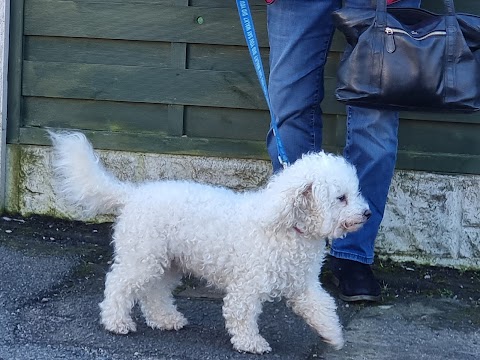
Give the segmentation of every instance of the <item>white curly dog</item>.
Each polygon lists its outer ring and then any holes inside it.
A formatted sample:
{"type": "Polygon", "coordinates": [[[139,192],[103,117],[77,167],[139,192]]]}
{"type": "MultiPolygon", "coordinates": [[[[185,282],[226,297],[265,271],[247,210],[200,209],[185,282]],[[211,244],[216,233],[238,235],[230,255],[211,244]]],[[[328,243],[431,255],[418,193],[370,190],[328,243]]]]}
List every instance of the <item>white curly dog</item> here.
{"type": "Polygon", "coordinates": [[[240,352],[262,353],[271,351],[269,344],[260,334],[257,322],[263,302],[282,297],[287,298],[287,304],[299,315],[326,341],[338,349],[345,345],[334,299],[322,287],[318,279],[324,255],[325,239],[336,239],[360,228],[370,216],[369,206],[360,194],[355,168],[341,157],[324,153],[308,154],[270,179],[267,186],[257,191],[238,193],[228,189],[186,181],[161,181],[136,184],[120,181],[105,170],[86,137],[80,133],[50,133],[53,144],[53,164],[58,196],[74,206],[87,216],[98,214],[117,214],[113,237],[114,261],[106,278],[105,298],[101,303],[101,322],[107,330],[121,335],[137,329],[131,315],[132,307],[138,302],[149,327],[165,330],[179,330],[187,324],[186,318],[177,310],[172,293],[185,272],[204,279],[210,284],[225,291],[223,314],[233,347],[240,352]]]}

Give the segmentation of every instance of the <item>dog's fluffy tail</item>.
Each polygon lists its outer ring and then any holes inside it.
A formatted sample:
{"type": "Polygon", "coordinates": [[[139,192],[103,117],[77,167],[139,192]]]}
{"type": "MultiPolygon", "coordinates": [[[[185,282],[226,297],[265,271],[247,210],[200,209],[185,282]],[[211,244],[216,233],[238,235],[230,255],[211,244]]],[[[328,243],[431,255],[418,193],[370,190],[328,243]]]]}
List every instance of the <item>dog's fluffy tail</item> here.
{"type": "Polygon", "coordinates": [[[134,185],[121,182],[106,170],[95,153],[92,146],[83,133],[75,132],[56,132],[48,131],[53,144],[53,157],[54,185],[57,195],[74,207],[76,212],[85,217],[90,217],[100,214],[114,214],[118,208],[123,206],[124,202],[134,185]]]}

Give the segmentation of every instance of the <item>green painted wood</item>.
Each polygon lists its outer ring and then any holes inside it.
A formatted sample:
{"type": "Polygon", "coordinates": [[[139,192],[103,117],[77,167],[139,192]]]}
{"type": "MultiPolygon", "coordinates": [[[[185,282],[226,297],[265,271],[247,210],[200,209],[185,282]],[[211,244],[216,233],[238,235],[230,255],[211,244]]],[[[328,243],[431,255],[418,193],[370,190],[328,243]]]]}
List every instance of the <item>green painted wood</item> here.
{"type": "MultiPolygon", "coordinates": [[[[184,133],[184,119],[185,105],[179,105],[169,104],[168,107],[168,112],[169,132],[171,135],[182,136],[184,133]]],[[[187,43],[171,43],[171,67],[176,69],[185,70],[187,65],[187,43]]],[[[188,0],[184,1],[185,4],[188,5],[188,0]]]]}
{"type": "MultiPolygon", "coordinates": [[[[12,6],[12,29],[25,29],[25,37],[12,35],[10,87],[16,95],[9,99],[9,142],[44,145],[48,143],[44,127],[82,129],[92,136],[95,144],[101,148],[121,150],[267,159],[264,140],[268,127],[269,115],[244,42],[234,1],[209,0],[26,0],[25,12],[20,11],[19,1],[12,6]],[[200,15],[204,24],[196,22],[200,15]]],[[[398,168],[445,172],[480,173],[479,125],[480,115],[401,113],[398,168]]],[[[345,106],[334,99],[336,68],[345,44],[342,34],[335,33],[326,68],[324,111],[324,146],[327,151],[340,152],[345,140],[345,106]]],[[[268,64],[264,0],[250,0],[255,16],[264,65],[268,64]]],[[[457,11],[480,11],[480,3],[456,0],[457,11]]],[[[435,7],[435,0],[424,0],[425,5],[435,7]]]]}
{"type": "MultiPolygon", "coordinates": [[[[188,51],[188,69],[207,70],[229,71],[246,72],[252,72],[251,76],[257,76],[253,72],[254,67],[250,59],[249,51],[246,47],[234,46],[224,46],[205,44],[189,44],[188,51]]],[[[269,52],[268,48],[263,48],[260,50],[263,64],[265,68],[266,75],[268,75],[268,60],[269,52]]]]}
{"type": "MultiPolygon", "coordinates": [[[[158,41],[236,45],[244,45],[245,41],[236,9],[226,8],[172,6],[138,3],[116,3],[114,7],[109,3],[85,1],[81,2],[56,0],[25,0],[25,35],[58,36],[66,37],[158,41]],[[203,20],[201,24],[197,21],[201,16],[203,20]]],[[[267,46],[265,9],[252,10],[257,29],[263,29],[258,33],[259,41],[262,46],[267,46]]]]}
{"type": "Polygon", "coordinates": [[[480,124],[459,123],[435,122],[411,120],[403,119],[399,131],[399,149],[417,152],[442,153],[471,155],[480,157],[480,124]]]}
{"type": "MultiPolygon", "coordinates": [[[[127,150],[136,152],[159,153],[182,155],[217,156],[224,157],[254,159],[269,159],[263,141],[255,141],[220,139],[192,138],[186,137],[171,137],[152,134],[101,131],[83,131],[89,137],[96,148],[110,150],[117,150],[122,151],[127,150]]],[[[45,129],[25,127],[20,130],[20,140],[22,144],[43,145],[51,145],[45,129]]]]}
{"type": "Polygon", "coordinates": [[[151,42],[77,38],[25,36],[24,59],[29,61],[96,64],[113,65],[144,66],[171,67],[171,43],[167,42],[151,42]]]}
{"type": "MultiPolygon", "coordinates": [[[[226,71],[189,70],[149,67],[115,66],[106,66],[102,64],[82,64],[38,62],[24,61],[24,80],[23,95],[26,96],[119,101],[134,102],[144,102],[183,105],[212,106],[251,109],[267,109],[263,96],[255,75],[250,72],[246,74],[226,71]]],[[[324,103],[324,112],[329,113],[338,113],[344,110],[344,106],[334,100],[333,93],[336,79],[326,77],[327,96],[324,103]]]]}
{"type": "Polygon", "coordinates": [[[24,61],[23,96],[40,96],[62,98],[119,101],[157,103],[183,105],[199,105],[254,109],[266,107],[262,93],[258,86],[256,77],[233,72],[217,72],[219,71],[170,69],[150,67],[112,66],[96,64],[81,64],[36,62],[24,61]]]}
{"type": "Polygon", "coordinates": [[[24,99],[23,112],[24,126],[37,127],[64,128],[119,132],[143,132],[169,135],[168,108],[165,104],[130,103],[99,101],[93,101],[47,98],[28,97],[24,99]]]}
{"type": "MultiPolygon", "coordinates": [[[[269,128],[270,120],[270,114],[266,111],[203,107],[187,106],[185,114],[185,135],[192,137],[198,137],[228,139],[234,139],[238,140],[245,139],[264,141],[269,128]]],[[[336,133],[336,128],[338,123],[336,115],[324,114],[324,132],[325,138],[324,145],[331,147],[340,146],[332,135],[336,133]]]]}
{"type": "MultiPolygon", "coordinates": [[[[151,134],[119,133],[95,131],[85,131],[85,134],[89,137],[96,148],[111,150],[124,150],[128,147],[131,151],[185,155],[223,156],[223,157],[268,159],[263,142],[254,142],[217,139],[193,139],[185,137],[180,138],[163,137],[151,134]]],[[[406,152],[401,150],[398,156],[398,168],[403,169],[423,170],[432,172],[477,174],[480,167],[480,160],[479,156],[447,154],[406,152]]],[[[22,128],[20,132],[20,139],[22,144],[45,145],[50,145],[46,130],[37,128],[22,128]]],[[[326,151],[339,152],[339,148],[327,147],[326,151]]]]}
{"type": "Polygon", "coordinates": [[[245,139],[260,141],[264,142],[269,128],[270,117],[267,111],[221,108],[189,106],[185,108],[185,134],[190,137],[207,137],[223,139],[234,139],[238,140],[245,139]]]}
{"type": "MultiPolygon", "coordinates": [[[[190,0],[190,5],[193,6],[201,6],[205,7],[206,6],[216,7],[235,8],[236,10],[236,1],[232,0],[197,0],[190,0]]],[[[249,0],[249,4],[252,9],[256,7],[266,7],[265,1],[263,0],[249,0]]]]}
{"type": "Polygon", "coordinates": [[[434,153],[418,153],[400,150],[397,159],[397,168],[400,169],[425,171],[443,173],[480,174],[480,159],[478,155],[462,154],[434,153]]]}
{"type": "Polygon", "coordinates": [[[184,119],[185,105],[168,105],[168,129],[169,129],[168,133],[171,135],[180,136],[184,135],[184,119]]]}
{"type": "MultiPolygon", "coordinates": [[[[454,0],[456,12],[462,12],[476,14],[480,14],[480,2],[476,1],[468,0],[454,0]]],[[[431,11],[442,14],[445,13],[444,4],[443,6],[443,1],[435,0],[422,0],[422,7],[431,11]]]]}

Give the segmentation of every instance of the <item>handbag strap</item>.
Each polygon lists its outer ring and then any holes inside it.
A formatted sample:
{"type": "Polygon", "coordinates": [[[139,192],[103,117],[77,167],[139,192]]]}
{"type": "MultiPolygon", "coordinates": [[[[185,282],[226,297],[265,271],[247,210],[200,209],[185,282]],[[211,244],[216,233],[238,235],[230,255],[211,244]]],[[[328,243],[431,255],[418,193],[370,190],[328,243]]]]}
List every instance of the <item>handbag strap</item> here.
{"type": "MultiPolygon", "coordinates": [[[[386,26],[387,12],[387,2],[384,0],[377,0],[376,3],[376,24],[378,27],[382,27],[386,26]]],[[[445,8],[447,12],[447,15],[451,16],[455,16],[455,11],[454,0],[443,0],[445,8]]]]}

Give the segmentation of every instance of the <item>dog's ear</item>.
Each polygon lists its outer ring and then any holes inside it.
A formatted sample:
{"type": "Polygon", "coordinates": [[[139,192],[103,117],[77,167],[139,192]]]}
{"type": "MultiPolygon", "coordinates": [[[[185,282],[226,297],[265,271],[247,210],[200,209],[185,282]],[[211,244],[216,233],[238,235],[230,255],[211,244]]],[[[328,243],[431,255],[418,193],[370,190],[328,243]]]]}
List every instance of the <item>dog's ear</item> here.
{"type": "Polygon", "coordinates": [[[303,186],[298,189],[296,193],[293,197],[293,206],[294,210],[297,209],[304,209],[310,206],[313,199],[313,185],[310,181],[309,183],[303,184],[303,186]]]}
{"type": "Polygon", "coordinates": [[[314,188],[312,180],[285,189],[280,193],[280,197],[272,225],[276,232],[296,227],[303,227],[307,226],[309,214],[314,205],[314,188]]]}

